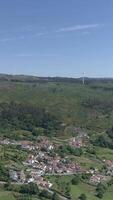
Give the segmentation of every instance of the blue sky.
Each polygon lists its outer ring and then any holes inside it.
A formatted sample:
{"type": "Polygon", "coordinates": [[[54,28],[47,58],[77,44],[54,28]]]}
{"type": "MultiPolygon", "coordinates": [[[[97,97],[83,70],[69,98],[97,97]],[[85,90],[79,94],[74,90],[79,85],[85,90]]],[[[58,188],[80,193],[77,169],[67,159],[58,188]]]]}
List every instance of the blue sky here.
{"type": "Polygon", "coordinates": [[[77,77],[81,76],[84,71],[86,76],[95,77],[113,77],[113,0],[0,0],[0,73],[19,74],[31,74],[41,76],[60,76],[77,77]]]}

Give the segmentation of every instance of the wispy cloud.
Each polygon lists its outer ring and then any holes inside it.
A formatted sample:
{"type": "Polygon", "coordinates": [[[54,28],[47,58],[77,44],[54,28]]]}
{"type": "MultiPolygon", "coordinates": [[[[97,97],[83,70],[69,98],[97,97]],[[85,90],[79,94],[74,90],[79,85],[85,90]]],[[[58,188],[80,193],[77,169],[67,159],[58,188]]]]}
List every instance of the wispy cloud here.
{"type": "Polygon", "coordinates": [[[25,36],[27,35],[23,36],[25,35],[21,36],[16,37],[18,36],[13,37],[9,37],[1,38],[0,41],[1,42],[5,43],[6,42],[16,41],[25,39],[29,38],[27,39],[31,38],[35,37],[33,38],[38,37],[40,37],[48,34],[48,32],[38,32],[40,33],[35,33],[25,36]]]}
{"type": "Polygon", "coordinates": [[[16,40],[16,38],[2,38],[1,40],[0,38],[0,42],[7,42],[16,40]]]}
{"type": "Polygon", "coordinates": [[[85,30],[98,28],[103,26],[103,24],[89,24],[87,25],[77,25],[68,27],[64,27],[57,30],[56,32],[69,32],[76,31],[80,31],[83,30],[81,31],[85,30]]]}
{"type": "Polygon", "coordinates": [[[21,57],[56,57],[58,55],[56,54],[51,54],[53,53],[49,54],[42,54],[34,53],[36,54],[24,53],[19,53],[21,54],[17,54],[14,56],[21,57]]]}
{"type": "Polygon", "coordinates": [[[40,32],[32,35],[32,37],[37,37],[44,36],[48,34],[47,30],[46,32],[40,32]]]}
{"type": "Polygon", "coordinates": [[[49,54],[40,54],[37,56],[42,57],[56,57],[58,55],[56,54],[51,53],[49,54]]]}
{"type": "Polygon", "coordinates": [[[27,33],[37,31],[42,31],[46,30],[46,27],[45,26],[41,26],[39,27],[36,25],[26,25],[24,26],[11,28],[10,30],[10,28],[8,29],[0,30],[0,34],[2,34],[7,33],[5,34],[13,33],[11,34],[15,33],[19,33],[18,32],[24,33],[22,32],[27,33]]]}
{"type": "Polygon", "coordinates": [[[26,37],[23,36],[19,36],[21,37],[11,37],[7,38],[9,37],[0,39],[0,42],[4,42],[2,43],[7,42],[19,40],[22,40],[26,37]]]}
{"type": "Polygon", "coordinates": [[[89,31],[84,31],[83,30],[82,35],[90,35],[92,33],[89,31]]]}
{"type": "Polygon", "coordinates": [[[0,42],[4,42],[2,43],[8,42],[22,40],[26,39],[42,37],[46,38],[53,37],[63,37],[63,34],[59,34],[62,33],[66,33],[70,32],[79,31],[84,35],[89,35],[91,32],[91,30],[103,27],[105,25],[103,24],[88,24],[86,25],[77,25],[65,27],[54,30],[47,31],[45,30],[39,31],[39,32],[35,30],[35,32],[32,32],[32,26],[30,26],[30,25],[23,28],[24,31],[25,29],[25,31],[23,34],[20,30],[20,36],[16,36],[17,34],[13,35],[15,36],[9,37],[4,37],[0,38],[0,42]],[[27,30],[27,35],[26,33],[27,30]]]}
{"type": "Polygon", "coordinates": [[[31,54],[26,54],[22,53],[24,54],[16,54],[17,57],[33,57],[33,55],[31,54]]]}

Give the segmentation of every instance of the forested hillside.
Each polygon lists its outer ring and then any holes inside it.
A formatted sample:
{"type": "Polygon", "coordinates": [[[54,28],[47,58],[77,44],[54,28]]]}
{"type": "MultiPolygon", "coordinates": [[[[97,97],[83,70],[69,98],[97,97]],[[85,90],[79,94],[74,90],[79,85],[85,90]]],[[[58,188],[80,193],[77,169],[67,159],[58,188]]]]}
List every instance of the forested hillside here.
{"type": "MultiPolygon", "coordinates": [[[[48,112],[49,118],[51,114],[60,123],[65,123],[67,127],[67,125],[82,126],[90,130],[92,129],[98,132],[104,131],[108,127],[110,128],[113,124],[113,81],[109,79],[86,79],[86,85],[83,86],[79,79],[74,79],[56,78],[51,80],[51,78],[46,79],[46,78],[40,80],[34,81],[34,78],[28,77],[26,81],[22,82],[23,78],[19,78],[19,81],[16,81],[15,75],[12,82],[12,79],[4,80],[0,79],[0,108],[1,112],[0,115],[3,120],[4,118],[3,113],[6,114],[7,110],[13,118],[16,114],[15,109],[18,113],[21,106],[21,112],[26,112],[31,114],[31,117],[33,117],[31,111],[36,110],[35,116],[38,112],[37,110],[38,108],[46,113],[46,118],[48,112]]],[[[17,115],[15,120],[17,121],[17,115]]],[[[16,125],[19,126],[15,121],[16,125]]]]}

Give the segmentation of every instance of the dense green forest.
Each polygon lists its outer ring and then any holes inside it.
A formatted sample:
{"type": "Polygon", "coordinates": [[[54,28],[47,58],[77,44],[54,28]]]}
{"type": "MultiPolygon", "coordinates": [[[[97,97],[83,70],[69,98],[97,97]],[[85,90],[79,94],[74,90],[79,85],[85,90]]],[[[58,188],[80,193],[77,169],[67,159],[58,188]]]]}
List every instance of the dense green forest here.
{"type": "Polygon", "coordinates": [[[51,133],[52,130],[56,131],[59,127],[59,123],[57,119],[51,114],[49,112],[42,108],[39,108],[33,105],[20,104],[12,102],[10,103],[1,103],[0,106],[0,126],[2,131],[3,129],[3,132],[8,130],[10,131],[17,130],[21,129],[20,130],[30,131],[34,134],[36,134],[36,129],[38,133],[39,128],[42,129],[45,134],[51,133]],[[37,129],[38,127],[38,131],[37,129]]]}
{"type": "MultiPolygon", "coordinates": [[[[22,76],[15,76],[1,75],[0,78],[0,130],[9,133],[7,131],[21,129],[19,130],[33,131],[33,129],[42,128],[45,133],[53,132],[57,133],[57,129],[61,129],[60,125],[65,124],[66,127],[72,125],[78,127],[82,127],[94,132],[98,133],[104,131],[113,126],[113,79],[87,79],[86,77],[85,85],[82,85],[81,79],[55,78],[41,78],[22,76]]],[[[65,133],[65,127],[62,128],[62,133],[65,133]]]]}
{"type": "Polygon", "coordinates": [[[44,77],[20,76],[5,75],[1,74],[0,77],[0,130],[1,136],[18,139],[27,138],[32,139],[38,135],[61,136],[68,137],[74,134],[74,127],[80,127],[86,129],[91,137],[91,143],[104,147],[108,147],[113,148],[111,131],[113,126],[113,79],[93,79],[85,78],[85,85],[82,84],[82,79],[66,78],[60,78],[58,77],[54,78],[44,77]]]}

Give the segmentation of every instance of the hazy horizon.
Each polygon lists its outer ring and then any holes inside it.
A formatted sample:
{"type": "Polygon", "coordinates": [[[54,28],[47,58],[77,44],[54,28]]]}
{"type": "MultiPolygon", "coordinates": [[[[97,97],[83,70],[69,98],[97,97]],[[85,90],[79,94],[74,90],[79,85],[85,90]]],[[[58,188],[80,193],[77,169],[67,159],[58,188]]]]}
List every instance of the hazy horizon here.
{"type": "MultiPolygon", "coordinates": [[[[16,76],[30,76],[42,78],[58,78],[56,77],[61,78],[71,78],[75,79],[78,78],[76,79],[83,78],[82,74],[81,76],[74,76],[76,77],[72,76],[46,76],[40,75],[36,74],[38,75],[34,74],[26,74],[16,73],[18,74],[12,73],[1,73],[0,71],[0,75],[16,76]]],[[[108,76],[110,77],[104,76],[106,77],[102,76],[85,76],[85,78],[96,79],[96,78],[99,79],[113,79],[113,77],[108,76]]]]}

